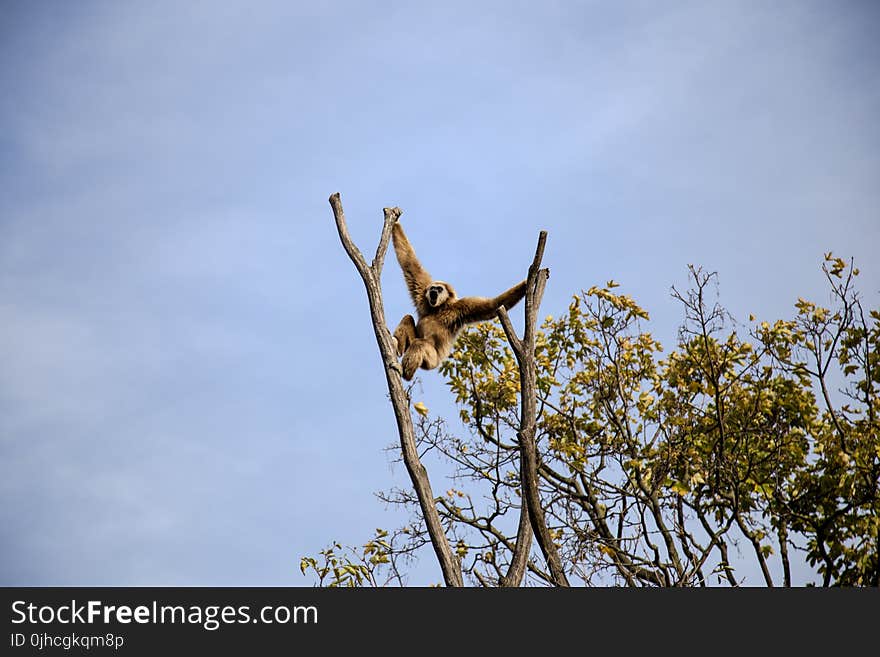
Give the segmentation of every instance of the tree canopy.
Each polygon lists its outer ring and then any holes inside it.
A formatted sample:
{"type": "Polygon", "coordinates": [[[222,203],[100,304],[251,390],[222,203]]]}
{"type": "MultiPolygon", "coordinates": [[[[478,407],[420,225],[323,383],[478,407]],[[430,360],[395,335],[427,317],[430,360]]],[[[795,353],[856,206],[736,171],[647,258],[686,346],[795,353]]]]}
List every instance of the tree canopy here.
{"type": "MultiPolygon", "coordinates": [[[[864,307],[855,285],[859,271],[830,252],[821,266],[831,292],[828,305],[798,298],[791,319],[737,323],[717,301],[714,274],[691,266],[689,289],[671,291],[683,309],[676,345],[667,352],[651,334],[649,314],[613,281],[575,294],[563,315],[546,317],[534,336],[536,482],[545,524],[571,584],[652,586],[755,585],[879,586],[880,489],[880,311],[864,307]],[[759,573],[756,581],[747,579],[744,572],[759,573]]],[[[523,488],[519,445],[522,381],[517,359],[498,322],[485,322],[464,332],[441,371],[458,406],[460,423],[433,416],[423,404],[415,404],[415,432],[420,453],[433,453],[452,466],[452,485],[434,501],[466,582],[488,586],[503,584],[515,551],[523,488]]],[[[381,530],[361,548],[346,548],[335,542],[316,557],[303,557],[300,567],[322,585],[364,585],[405,584],[408,561],[429,542],[417,498],[412,490],[398,488],[379,497],[410,509],[412,522],[391,532],[381,530]]],[[[558,584],[541,553],[531,547],[525,582],[534,585],[558,584]]]]}

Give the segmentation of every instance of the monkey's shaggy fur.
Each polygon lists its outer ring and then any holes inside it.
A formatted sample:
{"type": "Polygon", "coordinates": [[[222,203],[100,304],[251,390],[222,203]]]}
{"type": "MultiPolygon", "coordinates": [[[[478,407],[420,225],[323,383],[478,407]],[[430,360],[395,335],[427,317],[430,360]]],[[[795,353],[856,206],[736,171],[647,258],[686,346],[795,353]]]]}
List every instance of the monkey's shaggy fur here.
{"type": "Polygon", "coordinates": [[[418,367],[428,370],[436,368],[450,353],[456,337],[463,327],[468,324],[492,319],[500,306],[510,309],[524,297],[526,285],[525,280],[494,298],[474,297],[458,298],[454,289],[446,282],[433,280],[422,266],[399,221],[393,227],[392,237],[395,251],[418,316],[418,323],[408,314],[403,317],[393,334],[398,356],[402,356],[402,372],[404,379],[411,380],[418,367]]]}

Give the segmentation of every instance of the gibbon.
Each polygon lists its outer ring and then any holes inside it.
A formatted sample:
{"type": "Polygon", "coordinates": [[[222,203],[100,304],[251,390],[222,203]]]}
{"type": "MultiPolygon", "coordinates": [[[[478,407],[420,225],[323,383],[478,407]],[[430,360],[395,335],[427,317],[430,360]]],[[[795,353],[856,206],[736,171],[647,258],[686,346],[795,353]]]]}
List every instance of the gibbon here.
{"type": "Polygon", "coordinates": [[[428,370],[436,368],[450,353],[456,337],[465,325],[492,319],[500,306],[510,309],[524,297],[526,286],[525,280],[494,298],[472,297],[458,298],[455,291],[449,283],[433,279],[422,267],[399,221],[393,225],[392,239],[397,257],[418,316],[418,323],[408,314],[404,316],[394,332],[393,339],[398,356],[402,356],[402,374],[404,379],[411,380],[418,367],[428,370]]]}

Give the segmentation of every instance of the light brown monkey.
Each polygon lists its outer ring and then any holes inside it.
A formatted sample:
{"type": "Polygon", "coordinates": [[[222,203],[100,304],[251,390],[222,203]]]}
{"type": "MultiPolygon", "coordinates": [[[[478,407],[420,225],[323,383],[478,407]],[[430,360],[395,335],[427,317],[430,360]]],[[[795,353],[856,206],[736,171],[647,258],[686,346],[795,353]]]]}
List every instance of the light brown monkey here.
{"type": "Polygon", "coordinates": [[[398,221],[393,227],[392,237],[395,251],[418,316],[418,322],[409,314],[405,315],[395,330],[393,335],[398,357],[402,356],[402,374],[405,380],[411,380],[418,367],[428,370],[436,368],[450,353],[456,337],[463,327],[468,324],[492,319],[500,306],[510,309],[524,297],[526,285],[525,280],[494,298],[472,297],[458,298],[454,289],[446,282],[434,280],[422,266],[398,221]]]}

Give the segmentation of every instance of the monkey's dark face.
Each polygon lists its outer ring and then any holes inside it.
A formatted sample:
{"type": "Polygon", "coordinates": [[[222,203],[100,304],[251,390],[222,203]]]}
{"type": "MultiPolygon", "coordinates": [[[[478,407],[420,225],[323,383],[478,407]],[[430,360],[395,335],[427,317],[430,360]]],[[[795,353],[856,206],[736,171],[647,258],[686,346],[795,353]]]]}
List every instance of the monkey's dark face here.
{"type": "Polygon", "coordinates": [[[441,306],[448,301],[455,297],[455,293],[449,285],[441,281],[434,281],[427,289],[425,293],[428,303],[431,307],[436,308],[441,306]]]}

